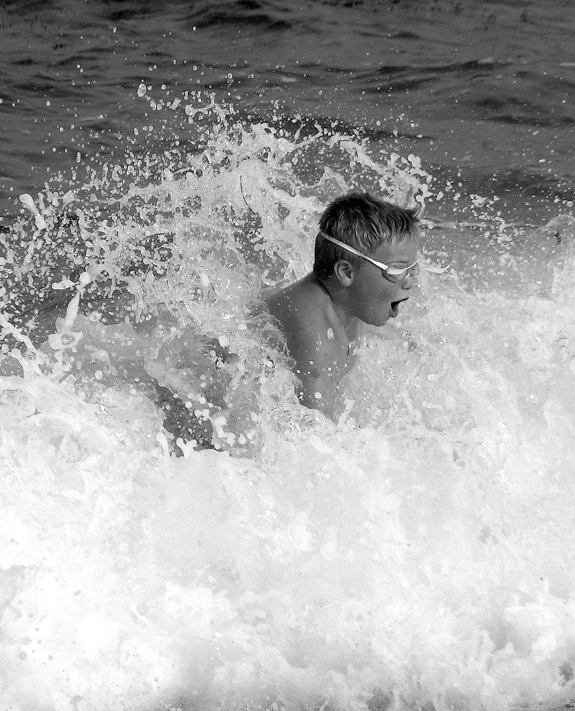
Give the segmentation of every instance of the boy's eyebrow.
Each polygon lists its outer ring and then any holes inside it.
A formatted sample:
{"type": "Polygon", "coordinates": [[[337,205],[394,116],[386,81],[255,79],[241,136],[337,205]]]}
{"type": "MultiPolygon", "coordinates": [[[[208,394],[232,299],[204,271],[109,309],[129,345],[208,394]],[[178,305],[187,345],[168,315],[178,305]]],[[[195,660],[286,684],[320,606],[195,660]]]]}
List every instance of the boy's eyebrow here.
{"type": "Polygon", "coordinates": [[[389,262],[389,265],[402,264],[408,264],[409,262],[409,260],[408,259],[402,260],[403,259],[398,259],[389,262]]]}

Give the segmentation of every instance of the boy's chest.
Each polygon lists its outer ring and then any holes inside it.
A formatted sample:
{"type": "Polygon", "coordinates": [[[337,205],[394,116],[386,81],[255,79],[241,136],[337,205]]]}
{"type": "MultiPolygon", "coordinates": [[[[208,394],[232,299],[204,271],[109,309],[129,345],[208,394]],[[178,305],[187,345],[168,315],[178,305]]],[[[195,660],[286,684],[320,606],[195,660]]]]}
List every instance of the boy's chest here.
{"type": "Polygon", "coordinates": [[[350,332],[346,332],[343,328],[337,329],[329,327],[326,334],[328,347],[330,354],[330,360],[332,364],[332,376],[337,378],[341,377],[351,370],[357,361],[357,356],[355,352],[357,333],[357,328],[350,332]],[[349,336],[353,336],[352,340],[349,336]]]}

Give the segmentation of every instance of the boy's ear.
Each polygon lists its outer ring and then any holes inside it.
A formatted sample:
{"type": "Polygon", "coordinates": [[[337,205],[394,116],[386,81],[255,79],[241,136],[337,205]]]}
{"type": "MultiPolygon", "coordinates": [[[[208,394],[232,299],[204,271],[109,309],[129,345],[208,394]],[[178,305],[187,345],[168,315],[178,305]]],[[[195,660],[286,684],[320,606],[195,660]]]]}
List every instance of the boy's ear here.
{"type": "Polygon", "coordinates": [[[353,283],[355,271],[352,265],[346,260],[339,260],[333,267],[335,275],[338,280],[342,286],[347,287],[353,283]]]}

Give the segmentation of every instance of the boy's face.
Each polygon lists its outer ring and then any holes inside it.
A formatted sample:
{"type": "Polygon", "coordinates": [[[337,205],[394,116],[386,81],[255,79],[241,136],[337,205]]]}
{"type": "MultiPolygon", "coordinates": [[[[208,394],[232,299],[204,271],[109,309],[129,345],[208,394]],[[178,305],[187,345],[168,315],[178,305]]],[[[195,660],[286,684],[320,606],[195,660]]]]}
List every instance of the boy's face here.
{"type": "MultiPolygon", "coordinates": [[[[360,269],[355,271],[350,293],[353,314],[365,323],[376,326],[382,326],[391,318],[395,318],[398,314],[400,303],[408,298],[415,279],[410,273],[401,281],[392,281],[386,277],[380,268],[365,260],[360,269]]],[[[388,266],[400,268],[412,265],[417,260],[417,242],[413,239],[407,239],[389,244],[383,244],[369,256],[373,259],[388,266]]]]}

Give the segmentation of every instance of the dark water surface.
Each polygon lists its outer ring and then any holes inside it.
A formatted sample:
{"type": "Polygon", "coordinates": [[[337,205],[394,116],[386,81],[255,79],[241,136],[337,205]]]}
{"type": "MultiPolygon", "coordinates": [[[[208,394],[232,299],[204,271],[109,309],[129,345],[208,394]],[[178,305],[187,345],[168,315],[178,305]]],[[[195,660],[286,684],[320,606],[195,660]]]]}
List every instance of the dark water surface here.
{"type": "MultiPolygon", "coordinates": [[[[133,131],[149,124],[149,105],[135,95],[141,80],[160,93],[163,84],[172,100],[187,91],[203,89],[264,120],[285,123],[287,117],[298,115],[329,124],[336,120],[344,127],[359,127],[369,138],[373,148],[395,145],[401,153],[415,153],[438,182],[461,177],[465,192],[499,196],[503,211],[536,223],[573,198],[574,183],[575,117],[575,5],[569,0],[491,2],[464,0],[400,0],[396,2],[251,2],[108,2],[61,0],[57,2],[4,2],[0,8],[0,111],[2,139],[0,150],[0,197],[3,210],[14,212],[14,195],[40,190],[48,176],[80,162],[109,160],[136,139],[133,131]]],[[[157,131],[146,142],[160,141],[157,131]]],[[[172,128],[162,138],[169,142],[172,128]]]]}

